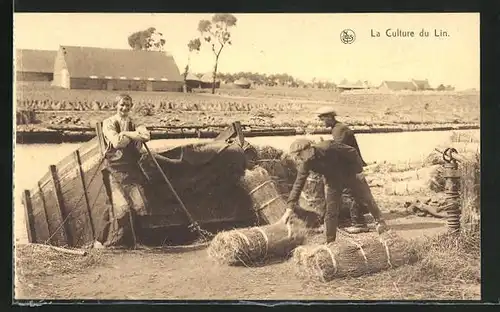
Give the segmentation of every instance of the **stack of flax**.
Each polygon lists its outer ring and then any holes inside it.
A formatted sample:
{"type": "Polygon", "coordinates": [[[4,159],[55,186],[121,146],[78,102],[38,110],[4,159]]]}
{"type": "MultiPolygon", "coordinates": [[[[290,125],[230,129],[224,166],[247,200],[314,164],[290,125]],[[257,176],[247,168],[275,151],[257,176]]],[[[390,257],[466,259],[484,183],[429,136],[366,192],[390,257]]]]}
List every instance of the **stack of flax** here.
{"type": "Polygon", "coordinates": [[[303,243],[307,232],[304,222],[295,217],[283,219],[287,206],[285,200],[276,187],[275,181],[265,169],[256,165],[253,169],[246,171],[241,183],[252,199],[254,209],[262,226],[231,230],[217,234],[212,241],[208,250],[210,257],[221,264],[250,266],[263,263],[271,259],[287,257],[295,248],[303,243]]]}
{"type": "Polygon", "coordinates": [[[293,261],[296,266],[298,274],[303,277],[318,279],[324,282],[330,281],[336,278],[347,277],[347,276],[354,277],[381,271],[412,263],[417,260],[416,254],[411,246],[411,244],[391,231],[380,234],[376,234],[359,236],[353,237],[347,234],[340,235],[334,243],[312,246],[300,246],[294,250],[293,261]]]}

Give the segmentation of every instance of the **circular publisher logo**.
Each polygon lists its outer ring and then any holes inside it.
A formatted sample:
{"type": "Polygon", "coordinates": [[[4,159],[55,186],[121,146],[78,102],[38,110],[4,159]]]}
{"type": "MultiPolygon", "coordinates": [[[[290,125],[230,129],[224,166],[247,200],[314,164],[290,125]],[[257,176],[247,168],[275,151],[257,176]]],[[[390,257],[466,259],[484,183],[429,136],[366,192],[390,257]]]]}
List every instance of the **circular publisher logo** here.
{"type": "Polygon", "coordinates": [[[350,44],[354,42],[356,38],[355,33],[353,30],[349,29],[345,29],[341,32],[340,37],[340,39],[342,43],[346,44],[350,44]]]}

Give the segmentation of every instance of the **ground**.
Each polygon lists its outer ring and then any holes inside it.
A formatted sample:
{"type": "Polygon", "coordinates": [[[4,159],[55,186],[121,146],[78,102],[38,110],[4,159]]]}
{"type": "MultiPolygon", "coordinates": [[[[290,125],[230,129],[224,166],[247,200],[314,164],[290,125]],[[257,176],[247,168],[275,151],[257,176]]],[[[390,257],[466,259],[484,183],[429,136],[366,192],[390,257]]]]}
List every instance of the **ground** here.
{"type": "MultiPolygon", "coordinates": [[[[206,250],[201,250],[183,253],[166,253],[151,251],[117,251],[93,250],[85,257],[62,254],[48,250],[44,247],[20,246],[18,251],[26,256],[19,256],[21,271],[19,277],[23,285],[16,288],[16,297],[34,299],[141,299],[165,299],[287,300],[324,300],[347,299],[355,300],[446,299],[480,299],[480,283],[465,283],[458,280],[431,280],[407,283],[403,279],[407,276],[415,273],[415,267],[407,266],[368,276],[335,280],[327,284],[302,279],[297,276],[292,260],[255,268],[219,266],[209,259],[206,250]],[[53,262],[42,268],[39,263],[26,263],[27,259],[35,259],[42,255],[53,262]]],[[[407,232],[406,237],[413,236],[419,232],[434,234],[444,230],[443,222],[410,216],[389,221],[394,225],[398,224],[397,229],[400,234],[407,232]]],[[[322,235],[312,239],[319,240],[323,239],[322,235]]]]}
{"type": "MultiPolygon", "coordinates": [[[[157,250],[117,251],[92,248],[86,256],[69,255],[60,253],[39,245],[18,245],[17,252],[18,281],[16,288],[16,298],[21,299],[137,299],[163,299],[290,300],[333,300],[337,299],[364,300],[400,300],[465,299],[474,300],[480,298],[480,268],[479,254],[472,260],[460,259],[461,263],[466,263],[466,273],[447,273],[449,277],[441,278],[442,270],[456,270],[446,257],[451,257],[457,262],[457,254],[448,255],[449,250],[440,251],[441,255],[422,260],[417,265],[408,265],[388,271],[356,278],[343,278],[327,283],[303,279],[298,276],[293,261],[284,259],[280,262],[260,267],[229,267],[216,264],[209,256],[206,249],[180,253],[168,253],[157,250]]],[[[416,216],[405,211],[402,204],[410,197],[383,195],[382,188],[374,188],[374,192],[384,208],[384,216],[394,231],[403,238],[422,242],[446,233],[445,220],[436,218],[416,216]]],[[[323,243],[323,234],[312,234],[308,239],[309,243],[323,243]]]]}

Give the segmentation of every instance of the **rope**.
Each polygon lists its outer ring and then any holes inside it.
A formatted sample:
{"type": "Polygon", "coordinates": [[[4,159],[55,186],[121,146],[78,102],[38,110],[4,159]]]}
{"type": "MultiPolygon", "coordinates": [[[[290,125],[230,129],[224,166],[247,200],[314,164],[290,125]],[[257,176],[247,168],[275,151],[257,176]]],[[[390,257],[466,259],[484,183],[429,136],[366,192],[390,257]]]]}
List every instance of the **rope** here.
{"type": "Polygon", "coordinates": [[[264,186],[271,183],[274,183],[274,181],[270,180],[268,180],[260,184],[249,192],[249,195],[251,195],[264,186]]]}
{"type": "Polygon", "coordinates": [[[247,244],[250,248],[250,242],[247,236],[239,231],[240,230],[235,230],[235,233],[241,237],[247,244]]]}
{"type": "Polygon", "coordinates": [[[279,195],[275,197],[261,205],[257,210],[259,211],[264,209],[265,208],[273,202],[278,199],[282,198],[282,195],[277,194],[279,195]]]}
{"type": "Polygon", "coordinates": [[[286,223],[287,230],[288,232],[287,237],[290,239],[292,236],[292,228],[290,223],[286,223]]]}
{"type": "Polygon", "coordinates": [[[379,238],[379,241],[384,245],[387,257],[387,261],[390,268],[394,267],[393,266],[391,262],[390,250],[389,249],[387,244],[386,241],[381,238],[379,238]]]}
{"type": "Polygon", "coordinates": [[[262,235],[264,238],[266,243],[265,254],[266,255],[267,255],[269,246],[269,239],[265,232],[259,227],[255,227],[255,229],[259,231],[262,235]]]}
{"type": "MultiPolygon", "coordinates": [[[[68,214],[54,232],[49,237],[45,242],[46,245],[54,236],[64,225],[68,220],[68,219],[73,211],[84,197],[86,193],[83,193],[80,197],[79,199],[73,207],[68,214]]],[[[97,175],[99,171],[99,169],[104,161],[104,157],[102,157],[97,167],[86,188],[88,188],[93,181],[97,175]]]]}
{"type": "Polygon", "coordinates": [[[326,279],[325,279],[323,270],[322,269],[319,264],[318,259],[318,257],[315,258],[315,264],[317,265],[315,265],[318,272],[319,272],[318,275],[320,278],[322,282],[326,283],[326,279]]]}

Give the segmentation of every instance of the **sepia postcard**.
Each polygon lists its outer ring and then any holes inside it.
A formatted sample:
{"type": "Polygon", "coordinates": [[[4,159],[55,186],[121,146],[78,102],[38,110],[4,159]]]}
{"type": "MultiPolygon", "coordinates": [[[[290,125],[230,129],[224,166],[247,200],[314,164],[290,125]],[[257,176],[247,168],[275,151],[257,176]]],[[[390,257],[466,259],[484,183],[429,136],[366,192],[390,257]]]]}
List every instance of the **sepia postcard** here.
{"type": "Polygon", "coordinates": [[[14,13],[14,92],[15,124],[13,223],[14,300],[248,300],[316,301],[321,300],[481,300],[480,217],[480,46],[478,13],[251,14],[211,13],[14,13]]]}

